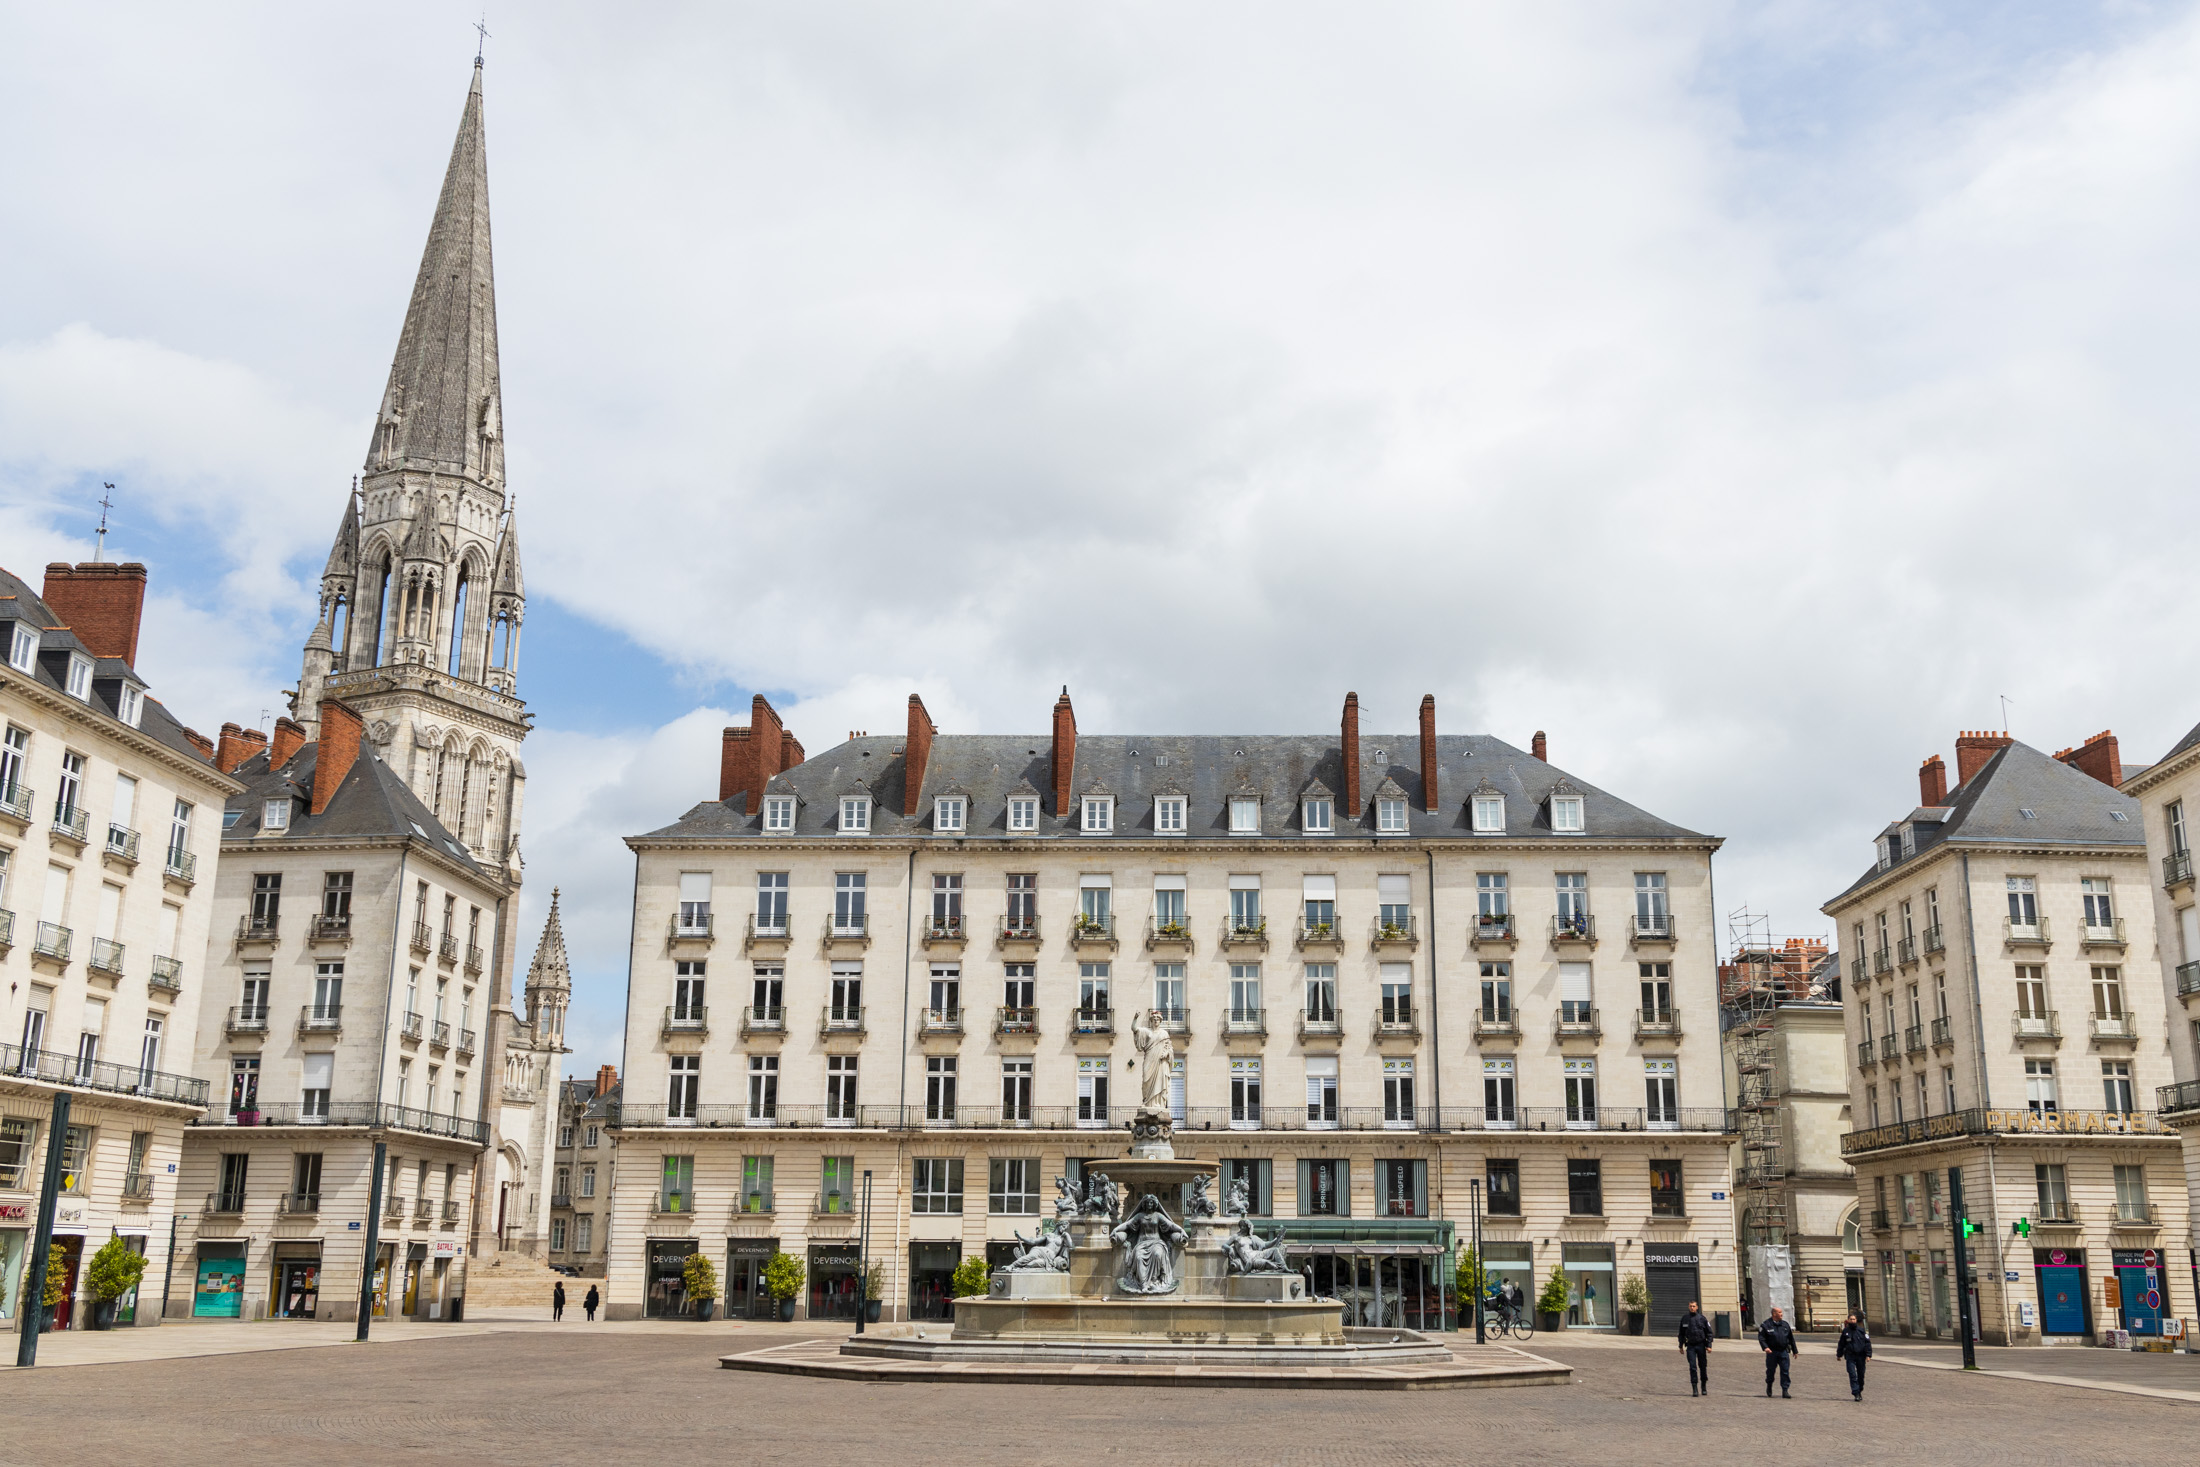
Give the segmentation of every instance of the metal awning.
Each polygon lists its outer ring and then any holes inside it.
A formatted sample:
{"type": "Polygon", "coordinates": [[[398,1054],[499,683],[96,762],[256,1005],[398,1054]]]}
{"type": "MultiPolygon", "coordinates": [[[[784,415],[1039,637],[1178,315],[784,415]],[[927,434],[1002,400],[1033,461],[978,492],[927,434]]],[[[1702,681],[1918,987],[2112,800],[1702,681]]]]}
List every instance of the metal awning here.
{"type": "Polygon", "coordinates": [[[1441,1256],[1445,1250],[1437,1244],[1372,1242],[1367,1243],[1335,1242],[1298,1243],[1286,1240],[1285,1247],[1286,1253],[1325,1256],[1441,1256]]]}

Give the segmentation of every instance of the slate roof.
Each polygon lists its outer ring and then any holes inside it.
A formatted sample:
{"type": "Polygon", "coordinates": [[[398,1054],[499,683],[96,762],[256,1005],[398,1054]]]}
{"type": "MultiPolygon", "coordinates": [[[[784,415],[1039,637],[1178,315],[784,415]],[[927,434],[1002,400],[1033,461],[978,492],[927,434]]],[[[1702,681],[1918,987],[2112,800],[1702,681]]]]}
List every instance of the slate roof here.
{"type": "Polygon", "coordinates": [[[107,716],[119,719],[121,692],[126,683],[145,692],[137,732],[195,763],[211,766],[211,762],[185,737],[184,726],[147,690],[148,684],[121,658],[96,657],[28,583],[0,567],[0,659],[4,659],[17,621],[24,623],[41,639],[34,671],[26,673],[9,665],[0,665],[0,677],[28,677],[65,698],[67,669],[72,654],[90,658],[94,665],[90,705],[107,716]]]}
{"type": "MultiPolygon", "coordinates": [[[[2126,846],[2143,852],[2144,838],[2137,800],[2021,742],[2013,742],[1996,752],[1972,778],[1950,794],[1948,806],[1911,811],[1917,849],[1884,871],[1875,865],[1832,900],[1836,901],[1945,845],[2126,846]],[[1946,817],[1936,822],[1929,817],[1943,811],[1946,817]]],[[[1899,831],[1901,820],[1881,831],[1880,839],[1899,831]]]]}
{"type": "MultiPolygon", "coordinates": [[[[1075,799],[1100,785],[1116,795],[1118,838],[1153,837],[1153,797],[1171,786],[1189,797],[1186,840],[1229,840],[1226,800],[1248,785],[1262,796],[1263,837],[1329,840],[1332,836],[1302,836],[1299,799],[1315,783],[1340,793],[1345,785],[1342,749],[1336,735],[1077,735],[1071,812],[1053,811],[1051,794],[1042,794],[1038,829],[1013,838],[1082,836],[1075,799]]],[[[794,836],[836,836],[840,797],[868,789],[874,800],[872,838],[929,836],[934,795],[951,790],[970,794],[968,838],[1007,838],[1007,800],[1012,792],[1051,790],[1050,741],[1046,735],[937,735],[931,747],[917,816],[903,816],[906,767],[900,736],[867,735],[838,744],[774,778],[767,791],[799,796],[794,836]]],[[[1409,797],[1408,838],[1492,839],[1469,831],[1468,795],[1486,781],[1506,797],[1507,836],[1582,840],[1583,835],[1552,836],[1545,798],[1561,778],[1585,798],[1586,839],[1715,841],[1662,819],[1491,736],[1451,735],[1436,739],[1442,804],[1436,814],[1425,811],[1417,735],[1361,735],[1361,785],[1367,808],[1336,813],[1338,835],[1373,835],[1375,791],[1389,781],[1409,797]]],[[[728,801],[701,803],[676,822],[635,839],[762,837],[760,811],[748,811],[745,793],[728,801]]]]}
{"type": "Polygon", "coordinates": [[[310,795],[319,744],[305,743],[281,769],[269,769],[270,752],[257,752],[232,772],[247,788],[227,802],[226,810],[238,813],[232,824],[225,814],[223,844],[278,848],[283,841],[322,838],[416,837],[437,848],[440,854],[490,882],[502,882],[501,874],[478,864],[393,770],[364,746],[323,813],[312,814],[304,797],[310,795]],[[263,837],[260,832],[265,801],[289,795],[296,798],[287,832],[263,837]]]}

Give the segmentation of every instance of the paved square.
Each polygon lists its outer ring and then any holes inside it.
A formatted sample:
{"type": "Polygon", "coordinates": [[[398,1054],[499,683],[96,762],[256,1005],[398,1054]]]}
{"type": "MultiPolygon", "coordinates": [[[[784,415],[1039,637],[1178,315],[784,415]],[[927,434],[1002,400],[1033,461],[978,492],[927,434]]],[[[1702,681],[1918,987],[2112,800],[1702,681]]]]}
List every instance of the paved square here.
{"type": "MultiPolygon", "coordinates": [[[[1536,1342],[1537,1352],[1575,1366],[1574,1386],[1369,1395],[1335,1392],[846,1384],[720,1370],[719,1354],[803,1336],[801,1328],[604,1330],[572,1325],[510,1327],[477,1334],[14,1372],[0,1389],[0,1462],[38,1465],[98,1458],[188,1464],[282,1459],[326,1463],[606,1463],[681,1461],[955,1463],[1251,1463],[1586,1462],[1765,1455],[1795,1461],[1946,1462],[1952,1454],[2001,1464],[2070,1462],[2112,1416],[2117,1460],[2181,1460],[2200,1417],[2200,1404],[1888,1363],[1875,1364],[1865,1406],[1851,1404],[1829,1347],[1813,1340],[1798,1361],[1794,1401],[1765,1400],[1756,1352],[1731,1343],[1714,1351],[1715,1395],[1692,1400],[1678,1353],[1643,1342],[1536,1342]]],[[[2099,1352],[1990,1351],[1989,1364],[2047,1372],[2082,1365],[2161,1388],[2200,1383],[2185,1359],[2136,1362],[2099,1352]]]]}

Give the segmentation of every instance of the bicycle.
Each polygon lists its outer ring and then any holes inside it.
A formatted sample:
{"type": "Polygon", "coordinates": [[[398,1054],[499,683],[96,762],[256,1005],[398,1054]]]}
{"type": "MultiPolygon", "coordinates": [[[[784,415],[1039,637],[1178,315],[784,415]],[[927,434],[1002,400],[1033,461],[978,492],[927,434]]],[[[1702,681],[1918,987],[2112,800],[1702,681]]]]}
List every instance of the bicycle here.
{"type": "Polygon", "coordinates": [[[1533,1337],[1534,1327],[1531,1316],[1524,1311],[1516,1314],[1510,1305],[1501,1300],[1486,1300],[1485,1305],[1485,1334],[1492,1338],[1513,1338],[1525,1342],[1533,1337]]]}

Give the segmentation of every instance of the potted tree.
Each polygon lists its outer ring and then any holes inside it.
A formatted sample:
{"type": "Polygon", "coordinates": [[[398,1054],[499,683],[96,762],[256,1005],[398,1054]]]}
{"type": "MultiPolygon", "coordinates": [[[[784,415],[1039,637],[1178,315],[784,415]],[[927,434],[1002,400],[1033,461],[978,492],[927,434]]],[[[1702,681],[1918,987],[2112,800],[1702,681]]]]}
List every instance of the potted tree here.
{"type": "Polygon", "coordinates": [[[884,1277],[883,1262],[873,1261],[866,1265],[863,1276],[864,1316],[866,1323],[878,1323],[881,1314],[884,1277]]]}
{"type": "Polygon", "coordinates": [[[766,1288],[779,1305],[778,1315],[782,1322],[790,1322],[794,1318],[795,1302],[806,1280],[806,1266],[800,1258],[782,1251],[775,1252],[765,1265],[763,1277],[766,1288]]]}
{"type": "Polygon", "coordinates": [[[56,1312],[67,1298],[66,1256],[61,1244],[50,1244],[42,1294],[39,1329],[41,1333],[52,1331],[56,1325],[56,1312]]]}
{"type": "Polygon", "coordinates": [[[112,1328],[119,1301],[138,1285],[146,1269],[146,1259],[128,1247],[120,1236],[113,1236],[91,1259],[86,1271],[86,1286],[94,1302],[92,1329],[105,1330],[112,1328]]]}
{"type": "Polygon", "coordinates": [[[711,1318],[718,1291],[718,1281],[714,1265],[708,1257],[699,1252],[689,1255],[683,1267],[683,1283],[687,1297],[693,1305],[697,1320],[707,1321],[711,1318]]]}
{"type": "Polygon", "coordinates": [[[1471,1249],[1464,1249],[1459,1252],[1455,1273],[1455,1290],[1458,1303],[1457,1318],[1462,1329],[1470,1326],[1482,1308],[1488,1285],[1484,1266],[1477,1253],[1471,1249]]]}
{"type": "Polygon", "coordinates": [[[1627,1274],[1622,1279],[1620,1289],[1620,1301],[1625,1314],[1625,1332],[1631,1335],[1639,1335],[1644,1333],[1651,1304],[1651,1295],[1641,1274],[1627,1274]]]}
{"type": "Polygon", "coordinates": [[[1554,1265],[1537,1299],[1537,1307],[1540,1317],[1540,1327],[1547,1332],[1555,1332],[1562,1328],[1569,1301],[1569,1286],[1562,1266],[1554,1265]]]}
{"type": "Polygon", "coordinates": [[[982,1255],[971,1255],[963,1258],[955,1270],[951,1282],[950,1312],[954,1301],[965,1298],[983,1298],[988,1290],[990,1269],[982,1255]]]}

